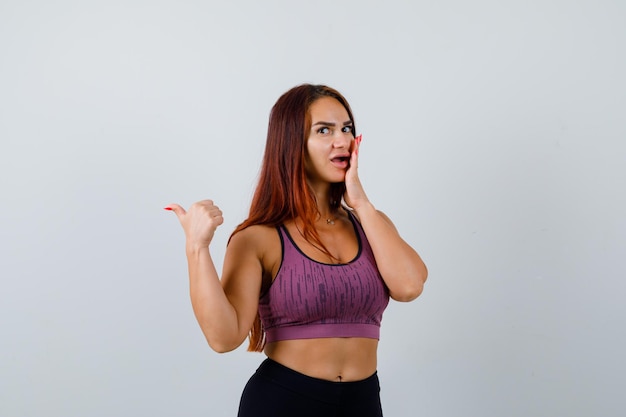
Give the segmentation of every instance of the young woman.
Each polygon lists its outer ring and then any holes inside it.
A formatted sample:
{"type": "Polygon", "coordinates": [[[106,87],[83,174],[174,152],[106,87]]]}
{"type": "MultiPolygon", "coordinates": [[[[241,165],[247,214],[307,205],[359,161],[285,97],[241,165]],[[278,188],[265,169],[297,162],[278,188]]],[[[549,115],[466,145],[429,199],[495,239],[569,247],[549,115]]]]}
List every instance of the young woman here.
{"type": "Polygon", "coordinates": [[[185,232],[192,304],[196,318],[211,348],[218,352],[235,350],[249,335],[251,351],[264,351],[267,357],[245,387],[239,409],[239,417],[344,416],[377,417],[382,415],[377,374],[377,348],[382,315],[390,297],[398,301],[411,301],[420,295],[428,272],[419,255],[400,236],[389,218],[375,208],[366,195],[358,178],[358,155],[360,136],[355,139],[355,123],[349,104],[339,92],[326,86],[305,84],[295,87],[282,95],[271,110],[265,153],[259,181],[248,217],[232,234],[226,252],[220,281],[208,249],[216,228],[223,222],[222,211],[210,200],[198,201],[186,211],[175,203],[165,208],[175,212],[185,232]]]}

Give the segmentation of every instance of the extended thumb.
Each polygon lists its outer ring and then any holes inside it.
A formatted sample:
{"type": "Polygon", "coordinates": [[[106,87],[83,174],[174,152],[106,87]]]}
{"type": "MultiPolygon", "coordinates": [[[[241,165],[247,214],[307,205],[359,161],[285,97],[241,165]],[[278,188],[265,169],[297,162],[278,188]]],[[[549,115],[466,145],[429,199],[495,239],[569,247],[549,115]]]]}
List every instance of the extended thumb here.
{"type": "Polygon", "coordinates": [[[180,205],[176,204],[171,204],[163,208],[166,210],[173,211],[177,216],[178,217],[185,214],[186,212],[180,205]]]}

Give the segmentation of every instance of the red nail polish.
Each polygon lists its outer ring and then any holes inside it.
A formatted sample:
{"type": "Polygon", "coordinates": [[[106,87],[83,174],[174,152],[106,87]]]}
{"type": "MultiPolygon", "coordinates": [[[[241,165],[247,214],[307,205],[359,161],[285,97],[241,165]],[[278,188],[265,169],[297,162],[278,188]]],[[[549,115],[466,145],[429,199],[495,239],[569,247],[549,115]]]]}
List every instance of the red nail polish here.
{"type": "Polygon", "coordinates": [[[171,212],[172,208],[170,207],[164,207],[165,210],[170,210],[171,212]]]}

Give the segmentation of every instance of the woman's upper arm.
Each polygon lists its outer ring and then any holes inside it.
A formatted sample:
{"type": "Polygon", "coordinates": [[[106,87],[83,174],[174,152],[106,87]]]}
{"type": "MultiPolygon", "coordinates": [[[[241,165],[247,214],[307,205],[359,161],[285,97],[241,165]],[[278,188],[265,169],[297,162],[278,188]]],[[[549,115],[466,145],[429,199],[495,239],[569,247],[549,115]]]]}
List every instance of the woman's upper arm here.
{"type": "Polygon", "coordinates": [[[262,234],[258,226],[252,226],[233,235],[226,250],[222,274],[221,283],[226,296],[236,312],[238,328],[238,346],[243,342],[252,326],[257,312],[263,274],[263,266],[262,261],[263,257],[262,234]]]}

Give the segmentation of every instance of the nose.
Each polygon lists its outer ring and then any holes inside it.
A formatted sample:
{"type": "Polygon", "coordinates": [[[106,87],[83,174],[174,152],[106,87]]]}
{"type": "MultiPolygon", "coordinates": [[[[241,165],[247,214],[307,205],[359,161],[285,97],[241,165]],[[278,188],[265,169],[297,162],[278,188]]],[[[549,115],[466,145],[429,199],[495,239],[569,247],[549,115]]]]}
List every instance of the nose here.
{"type": "Polygon", "coordinates": [[[351,132],[349,133],[344,132],[340,130],[336,130],[338,131],[333,135],[333,147],[338,148],[345,148],[349,149],[350,146],[353,139],[354,139],[351,132]]]}

